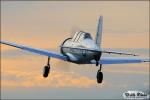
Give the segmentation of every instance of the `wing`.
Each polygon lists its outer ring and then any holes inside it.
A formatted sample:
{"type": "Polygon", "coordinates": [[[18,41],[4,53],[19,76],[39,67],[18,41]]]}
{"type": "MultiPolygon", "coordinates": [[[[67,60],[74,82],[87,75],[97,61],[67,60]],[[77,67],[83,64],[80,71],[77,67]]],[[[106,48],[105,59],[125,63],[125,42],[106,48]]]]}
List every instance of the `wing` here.
{"type": "Polygon", "coordinates": [[[0,41],[1,44],[3,44],[11,46],[24,50],[38,54],[46,56],[55,58],[60,59],[66,61],[67,59],[67,57],[59,53],[54,52],[40,49],[33,48],[22,45],[17,44],[9,42],[4,41],[0,41]]]}
{"type": "MultiPolygon", "coordinates": [[[[146,59],[142,58],[136,58],[122,57],[124,58],[118,57],[101,57],[99,63],[100,64],[121,64],[134,63],[139,63],[146,62],[150,62],[149,58],[144,58],[146,59]]],[[[91,61],[92,64],[96,64],[96,61],[94,60],[91,61]]]]}

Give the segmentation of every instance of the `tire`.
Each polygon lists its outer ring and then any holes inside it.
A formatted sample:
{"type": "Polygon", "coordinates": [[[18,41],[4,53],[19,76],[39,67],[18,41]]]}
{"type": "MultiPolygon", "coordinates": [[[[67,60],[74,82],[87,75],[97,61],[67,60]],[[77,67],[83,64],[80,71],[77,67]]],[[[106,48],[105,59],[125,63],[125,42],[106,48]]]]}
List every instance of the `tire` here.
{"type": "Polygon", "coordinates": [[[48,77],[49,72],[50,68],[49,66],[45,66],[43,70],[43,77],[46,77],[44,78],[48,77]]]}
{"type": "Polygon", "coordinates": [[[97,74],[97,83],[102,83],[103,77],[103,73],[100,71],[98,71],[97,74]]]}

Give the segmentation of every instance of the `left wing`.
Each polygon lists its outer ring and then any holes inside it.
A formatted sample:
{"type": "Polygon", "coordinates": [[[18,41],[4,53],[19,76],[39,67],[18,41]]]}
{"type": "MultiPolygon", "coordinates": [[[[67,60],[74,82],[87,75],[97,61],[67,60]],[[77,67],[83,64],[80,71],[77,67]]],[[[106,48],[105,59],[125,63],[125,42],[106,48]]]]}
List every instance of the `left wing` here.
{"type": "MultiPolygon", "coordinates": [[[[148,58],[143,59],[145,58],[135,58],[131,57],[133,58],[129,57],[131,58],[127,57],[122,57],[124,58],[118,57],[101,57],[99,63],[100,64],[121,64],[134,63],[139,63],[146,62],[150,62],[150,59],[148,58]]],[[[96,64],[96,62],[97,61],[93,60],[92,59],[91,64],[96,64]]]]}
{"type": "Polygon", "coordinates": [[[55,58],[60,59],[66,61],[67,59],[67,57],[59,53],[54,52],[40,49],[33,48],[22,45],[16,44],[11,42],[1,41],[0,42],[0,43],[11,46],[24,50],[38,54],[46,56],[55,58]]]}

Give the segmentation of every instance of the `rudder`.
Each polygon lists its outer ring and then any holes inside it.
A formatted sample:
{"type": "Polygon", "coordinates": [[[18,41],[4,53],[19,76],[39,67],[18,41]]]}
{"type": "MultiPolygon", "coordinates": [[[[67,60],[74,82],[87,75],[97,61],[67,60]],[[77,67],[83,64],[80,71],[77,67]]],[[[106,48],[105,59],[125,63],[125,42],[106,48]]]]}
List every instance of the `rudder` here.
{"type": "Polygon", "coordinates": [[[100,47],[101,47],[102,34],[102,30],[103,26],[102,28],[103,22],[103,16],[100,16],[99,19],[97,30],[95,41],[95,42],[99,48],[100,47]]]}

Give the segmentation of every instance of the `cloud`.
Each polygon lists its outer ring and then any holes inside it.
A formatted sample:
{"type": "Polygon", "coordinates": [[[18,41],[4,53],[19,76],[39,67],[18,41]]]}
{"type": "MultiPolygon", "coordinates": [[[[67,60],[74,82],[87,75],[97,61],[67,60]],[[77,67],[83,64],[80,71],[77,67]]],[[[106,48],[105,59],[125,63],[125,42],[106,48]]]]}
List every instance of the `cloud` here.
{"type": "MultiPolygon", "coordinates": [[[[8,88],[9,86],[9,88],[24,87],[28,88],[33,87],[54,87],[58,88],[71,87],[84,88],[88,88],[94,86],[98,85],[97,84],[96,80],[95,79],[91,79],[85,76],[82,76],[76,73],[68,72],[70,73],[62,72],[51,72],[48,78],[44,79],[40,73],[35,71],[31,72],[23,72],[14,70],[11,70],[3,72],[2,76],[3,76],[1,83],[2,83],[2,87],[8,88]]],[[[105,84],[100,85],[102,86],[105,84]]]]}
{"type": "Polygon", "coordinates": [[[106,69],[105,71],[113,73],[124,74],[139,74],[148,75],[149,73],[150,72],[142,71],[138,71],[136,70],[137,71],[133,70],[132,71],[130,70],[125,70],[121,71],[123,70],[120,70],[116,69],[118,70],[106,69]]]}
{"type": "Polygon", "coordinates": [[[149,74],[149,63],[140,63],[142,64],[136,63],[138,64],[126,64],[116,65],[112,65],[108,68],[103,69],[106,71],[106,72],[118,74],[125,74],[126,76],[126,74],[130,75],[128,74],[137,75],[143,75],[148,76],[149,74]]]}

